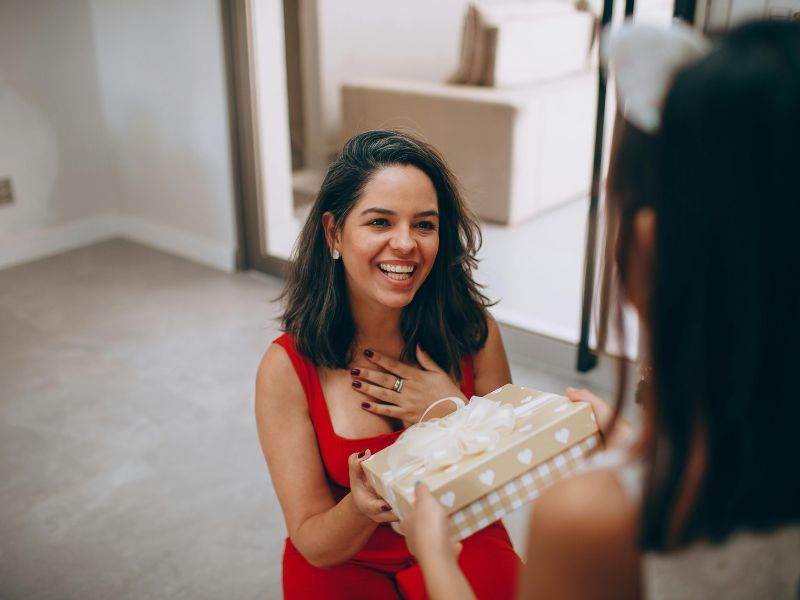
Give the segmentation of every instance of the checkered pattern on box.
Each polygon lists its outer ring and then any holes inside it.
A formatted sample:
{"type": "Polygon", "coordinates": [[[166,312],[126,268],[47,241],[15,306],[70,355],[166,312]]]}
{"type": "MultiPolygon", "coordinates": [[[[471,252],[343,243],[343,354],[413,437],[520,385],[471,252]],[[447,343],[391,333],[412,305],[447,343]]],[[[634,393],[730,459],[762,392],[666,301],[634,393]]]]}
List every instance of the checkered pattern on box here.
{"type": "Polygon", "coordinates": [[[450,516],[451,534],[459,540],[464,539],[495,521],[511,513],[537,497],[541,491],[565,475],[576,469],[582,463],[585,456],[599,444],[599,436],[595,434],[526,472],[495,490],[473,502],[450,516]]]}

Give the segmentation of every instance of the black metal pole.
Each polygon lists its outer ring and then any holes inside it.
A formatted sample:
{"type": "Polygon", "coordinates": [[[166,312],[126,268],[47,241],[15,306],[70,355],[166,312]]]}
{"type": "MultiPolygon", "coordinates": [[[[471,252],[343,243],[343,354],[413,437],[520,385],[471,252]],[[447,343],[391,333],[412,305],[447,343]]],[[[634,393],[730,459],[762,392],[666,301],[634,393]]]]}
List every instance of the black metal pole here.
{"type": "Polygon", "coordinates": [[[675,0],[674,10],[673,13],[674,17],[679,18],[690,24],[693,24],[695,20],[696,4],[696,0],[675,0]]]}
{"type": "MultiPolygon", "coordinates": [[[[597,357],[589,345],[589,337],[594,293],[596,254],[598,206],[602,176],[603,146],[605,118],[606,82],[602,62],[598,66],[598,90],[593,168],[592,174],[585,254],[585,265],[580,334],[576,367],[579,372],[587,372],[597,365],[597,357]]],[[[600,26],[601,33],[611,21],[613,12],[613,0],[604,0],[600,26]]],[[[633,0],[626,0],[626,15],[629,7],[633,12],[633,0]]],[[[604,38],[601,34],[599,40],[601,57],[603,53],[604,38]]]]}
{"type": "Polygon", "coordinates": [[[632,16],[634,11],[635,5],[635,0],[626,0],[625,9],[625,16],[628,17],[632,16]]]}

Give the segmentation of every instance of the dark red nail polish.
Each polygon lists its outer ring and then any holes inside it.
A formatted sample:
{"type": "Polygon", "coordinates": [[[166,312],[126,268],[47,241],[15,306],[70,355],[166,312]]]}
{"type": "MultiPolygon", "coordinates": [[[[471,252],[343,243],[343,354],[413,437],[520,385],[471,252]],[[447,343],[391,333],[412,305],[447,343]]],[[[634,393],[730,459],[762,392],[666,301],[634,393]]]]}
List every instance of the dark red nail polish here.
{"type": "Polygon", "coordinates": [[[362,402],[361,405],[361,407],[366,409],[370,408],[370,403],[366,402],[362,402]]]}
{"type": "Polygon", "coordinates": [[[359,459],[363,458],[366,454],[366,450],[362,450],[362,451],[358,453],[357,458],[359,459]]]}
{"type": "Polygon", "coordinates": [[[374,352],[373,351],[369,349],[365,349],[363,354],[369,358],[371,358],[374,356],[374,352]]]}
{"type": "Polygon", "coordinates": [[[391,510],[391,507],[388,505],[383,505],[382,508],[383,511],[386,512],[391,510]]]}
{"type": "Polygon", "coordinates": [[[353,376],[359,376],[360,374],[360,369],[356,368],[354,368],[350,370],[350,374],[353,376]]]}
{"type": "Polygon", "coordinates": [[[352,386],[355,388],[361,388],[362,386],[362,385],[361,381],[357,380],[355,380],[352,382],[352,386]]]}

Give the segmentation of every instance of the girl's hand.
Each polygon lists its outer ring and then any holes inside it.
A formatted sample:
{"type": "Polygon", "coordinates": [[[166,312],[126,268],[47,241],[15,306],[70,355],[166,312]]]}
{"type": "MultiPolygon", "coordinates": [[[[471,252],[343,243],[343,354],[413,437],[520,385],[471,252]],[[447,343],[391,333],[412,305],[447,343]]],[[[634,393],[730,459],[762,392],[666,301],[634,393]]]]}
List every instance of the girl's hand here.
{"type": "Polygon", "coordinates": [[[356,506],[360,512],[377,523],[397,521],[398,519],[391,510],[390,505],[384,499],[377,495],[367,481],[366,476],[361,465],[362,461],[367,459],[371,454],[368,449],[358,454],[354,453],[350,455],[348,460],[351,495],[356,506]]]}
{"type": "Polygon", "coordinates": [[[401,521],[400,528],[406,537],[406,542],[409,550],[423,566],[429,566],[431,562],[450,562],[455,563],[461,548],[461,544],[452,542],[450,538],[449,523],[444,509],[430,492],[426,485],[418,483],[415,489],[415,504],[413,510],[401,521]]]}
{"type": "MultiPolygon", "coordinates": [[[[432,403],[439,399],[454,396],[467,400],[457,384],[417,345],[417,359],[421,368],[407,365],[368,349],[363,353],[369,360],[384,370],[359,368],[352,368],[353,388],[367,396],[362,406],[364,410],[382,416],[401,420],[406,426],[419,422],[423,414],[432,403]]],[[[438,405],[428,415],[432,417],[441,417],[455,410],[456,406],[452,403],[443,403],[438,405]]]]}
{"type": "Polygon", "coordinates": [[[565,389],[567,396],[571,401],[586,401],[591,405],[601,432],[606,444],[606,449],[612,450],[628,445],[634,436],[634,430],[630,423],[622,417],[618,418],[612,430],[611,427],[614,413],[614,409],[605,401],[587,389],[577,389],[569,387],[565,389]]]}

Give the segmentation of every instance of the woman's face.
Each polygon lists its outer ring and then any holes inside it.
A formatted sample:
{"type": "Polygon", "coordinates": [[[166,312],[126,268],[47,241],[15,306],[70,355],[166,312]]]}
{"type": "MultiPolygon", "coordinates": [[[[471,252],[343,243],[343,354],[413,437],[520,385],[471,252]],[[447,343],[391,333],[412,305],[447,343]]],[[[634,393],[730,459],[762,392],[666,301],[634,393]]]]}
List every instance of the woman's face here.
{"type": "Polygon", "coordinates": [[[363,303],[391,308],[401,308],[409,304],[431,271],[439,249],[439,221],[437,193],[431,181],[419,168],[406,165],[392,165],[377,171],[365,186],[361,196],[346,218],[335,245],[341,254],[351,303],[363,303]]]}

